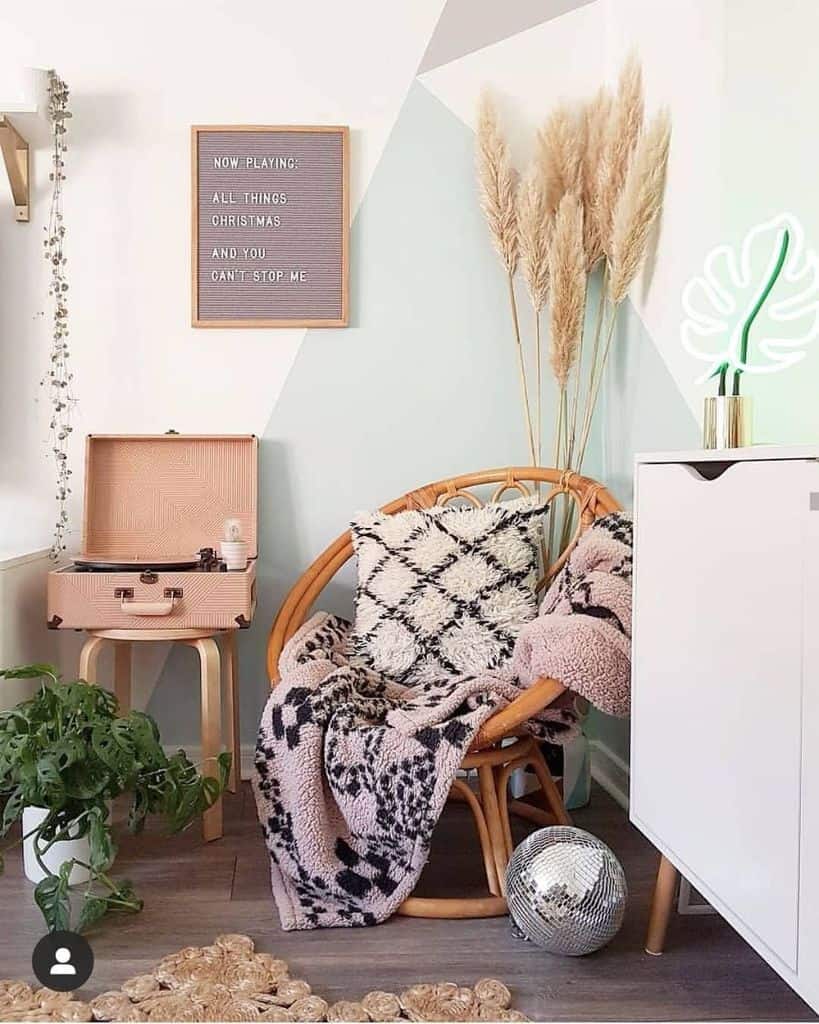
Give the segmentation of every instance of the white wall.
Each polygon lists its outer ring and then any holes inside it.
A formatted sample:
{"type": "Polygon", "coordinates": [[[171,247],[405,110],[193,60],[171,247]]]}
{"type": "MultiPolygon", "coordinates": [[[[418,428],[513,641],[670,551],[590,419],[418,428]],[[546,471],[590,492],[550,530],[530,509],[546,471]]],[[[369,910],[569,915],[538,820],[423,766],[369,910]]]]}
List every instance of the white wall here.
{"type": "MultiPolygon", "coordinates": [[[[3,5],[0,16],[4,61],[19,66],[54,67],[72,88],[65,205],[73,367],[76,375],[74,526],[78,527],[83,435],[89,432],[207,431],[262,432],[304,332],[277,330],[209,331],[190,328],[190,125],[196,123],[346,123],[352,128],[352,203],[356,209],[438,18],[444,0],[420,0],[398,5],[378,2],[283,4],[252,0],[239,5],[218,0],[176,4],[151,0],[135,5],[86,0],[68,5],[56,0],[37,0],[35,17],[32,5],[3,5]]],[[[33,153],[36,184],[30,225],[15,224],[6,177],[0,172],[0,532],[14,534],[15,547],[48,545],[53,519],[51,469],[45,460],[48,414],[37,384],[46,366],[49,338],[46,300],[47,276],[42,254],[43,224],[48,216],[48,146],[33,153]]]]}

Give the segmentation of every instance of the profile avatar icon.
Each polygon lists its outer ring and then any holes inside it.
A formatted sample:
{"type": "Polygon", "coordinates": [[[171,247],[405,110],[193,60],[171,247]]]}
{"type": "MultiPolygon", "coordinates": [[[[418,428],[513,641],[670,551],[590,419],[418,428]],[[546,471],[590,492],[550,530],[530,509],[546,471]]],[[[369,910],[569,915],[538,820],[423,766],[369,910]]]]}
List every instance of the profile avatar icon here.
{"type": "Polygon", "coordinates": [[[51,967],[49,972],[50,976],[75,976],[77,972],[75,967],[71,962],[71,951],[68,947],[63,946],[56,948],[55,955],[55,962],[51,967]]]}
{"type": "Polygon", "coordinates": [[[84,985],[91,976],[94,965],[94,956],[88,941],[80,934],[66,930],[57,930],[47,934],[40,939],[32,952],[32,969],[40,984],[51,990],[63,992],[73,991],[84,985]]]}

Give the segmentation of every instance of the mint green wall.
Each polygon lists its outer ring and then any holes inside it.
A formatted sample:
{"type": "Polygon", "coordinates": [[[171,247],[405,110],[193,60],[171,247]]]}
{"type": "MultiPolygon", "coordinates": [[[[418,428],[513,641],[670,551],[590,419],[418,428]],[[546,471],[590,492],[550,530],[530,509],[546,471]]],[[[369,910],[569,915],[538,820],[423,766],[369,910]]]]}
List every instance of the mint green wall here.
{"type": "MultiPolygon", "coordinates": [[[[463,471],[528,462],[505,281],[489,242],[474,190],[474,138],[473,133],[419,83],[413,84],[351,231],[352,323],[346,331],[308,331],[260,444],[259,602],[254,624],[240,642],[243,741],[253,740],[268,686],[264,663],[265,636],[283,596],[309,563],[347,525],[353,512],[374,507],[426,482],[463,471]]],[[[198,697],[194,687],[179,688],[184,652],[172,652],[149,704],[164,732],[183,743],[197,741],[198,697]]],[[[351,567],[326,593],[321,607],[351,614],[353,579],[351,567]]],[[[589,452],[589,471],[600,472],[599,445],[594,437],[589,452]]],[[[554,392],[547,393],[546,409],[554,409],[554,392]]]]}
{"type": "MultiPolygon", "coordinates": [[[[474,191],[474,138],[472,132],[418,82],[411,89],[352,229],[352,326],[346,331],[309,331],[261,441],[259,603],[254,626],[240,638],[243,741],[252,742],[267,689],[264,656],[265,636],[281,599],[310,561],[343,529],[354,511],[373,507],[427,481],[468,470],[527,461],[504,277],[490,245],[474,191]]],[[[624,504],[630,503],[632,455],[636,448],[692,444],[695,432],[693,420],[635,313],[626,310],[602,403],[605,445],[596,427],[585,470],[606,480],[624,504]]],[[[195,686],[180,687],[185,652],[172,652],[149,705],[167,735],[182,743],[198,741],[198,697],[195,686]]],[[[350,568],[322,599],[322,607],[350,614],[353,578],[350,568]]],[[[628,737],[623,723],[600,720],[592,729],[624,757],[628,737]]],[[[554,391],[546,393],[544,453],[550,452],[554,391]]]]}

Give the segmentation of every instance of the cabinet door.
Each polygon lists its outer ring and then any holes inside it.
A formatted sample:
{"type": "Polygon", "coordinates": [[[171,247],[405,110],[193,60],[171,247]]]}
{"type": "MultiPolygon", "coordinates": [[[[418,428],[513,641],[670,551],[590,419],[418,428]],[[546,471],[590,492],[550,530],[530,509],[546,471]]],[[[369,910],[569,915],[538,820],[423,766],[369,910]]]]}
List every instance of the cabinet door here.
{"type": "Polygon", "coordinates": [[[815,464],[811,477],[804,559],[805,585],[803,699],[802,837],[801,852],[799,955],[799,977],[801,992],[814,1008],[819,1009],[819,464],[815,464]]]}
{"type": "Polygon", "coordinates": [[[735,917],[789,968],[796,970],[799,869],[803,549],[811,463],[800,461],[731,463],[717,478],[708,480],[687,464],[642,464],[637,473],[631,790],[633,819],[714,903],[735,917]]]}

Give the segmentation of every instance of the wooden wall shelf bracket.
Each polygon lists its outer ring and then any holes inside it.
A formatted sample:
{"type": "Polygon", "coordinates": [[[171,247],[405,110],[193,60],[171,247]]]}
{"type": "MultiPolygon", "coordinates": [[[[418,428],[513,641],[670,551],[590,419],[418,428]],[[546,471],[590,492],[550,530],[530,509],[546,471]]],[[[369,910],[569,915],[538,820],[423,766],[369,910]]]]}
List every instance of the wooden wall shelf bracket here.
{"type": "Polygon", "coordinates": [[[15,206],[15,219],[19,222],[24,223],[29,221],[30,197],[29,146],[6,117],[0,113],[0,144],[15,206]]]}

